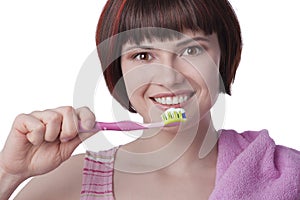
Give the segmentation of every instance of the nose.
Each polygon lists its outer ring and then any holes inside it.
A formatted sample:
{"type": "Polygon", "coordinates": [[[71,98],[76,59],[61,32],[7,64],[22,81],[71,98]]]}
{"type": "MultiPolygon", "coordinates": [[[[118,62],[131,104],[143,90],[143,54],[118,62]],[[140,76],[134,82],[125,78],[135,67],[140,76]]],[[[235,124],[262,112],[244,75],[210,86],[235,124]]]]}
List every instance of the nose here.
{"type": "Polygon", "coordinates": [[[157,73],[156,77],[156,81],[160,84],[164,85],[165,86],[170,87],[177,84],[181,84],[186,80],[181,72],[181,68],[184,66],[180,66],[180,62],[176,54],[167,52],[164,52],[160,58],[159,61],[159,73],[157,73]]]}

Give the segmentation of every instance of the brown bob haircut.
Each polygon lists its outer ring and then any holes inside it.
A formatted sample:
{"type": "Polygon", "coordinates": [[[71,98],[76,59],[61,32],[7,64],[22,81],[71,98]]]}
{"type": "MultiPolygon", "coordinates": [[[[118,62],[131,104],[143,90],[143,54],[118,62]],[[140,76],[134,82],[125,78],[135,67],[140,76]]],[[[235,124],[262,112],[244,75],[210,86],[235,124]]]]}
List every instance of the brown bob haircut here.
{"type": "Polygon", "coordinates": [[[135,112],[134,108],[132,107],[128,98],[124,82],[122,78],[122,74],[120,62],[120,56],[110,62],[108,58],[114,53],[121,56],[121,48],[123,44],[131,40],[137,43],[145,39],[151,39],[151,37],[172,37],[170,36],[162,36],[162,34],[154,32],[150,34],[144,33],[137,39],[129,34],[126,37],[114,42],[109,42],[105,48],[99,48],[100,44],[106,40],[118,34],[129,30],[147,27],[155,27],[169,29],[179,32],[186,30],[196,31],[204,31],[205,34],[209,35],[215,32],[217,35],[221,52],[220,66],[219,70],[223,83],[224,92],[231,95],[231,85],[234,79],[236,71],[240,61],[242,48],[242,43],[239,23],[235,14],[230,4],[227,0],[108,0],[103,10],[98,23],[96,34],[96,43],[106,83],[110,92],[117,101],[131,112],[135,112]]]}

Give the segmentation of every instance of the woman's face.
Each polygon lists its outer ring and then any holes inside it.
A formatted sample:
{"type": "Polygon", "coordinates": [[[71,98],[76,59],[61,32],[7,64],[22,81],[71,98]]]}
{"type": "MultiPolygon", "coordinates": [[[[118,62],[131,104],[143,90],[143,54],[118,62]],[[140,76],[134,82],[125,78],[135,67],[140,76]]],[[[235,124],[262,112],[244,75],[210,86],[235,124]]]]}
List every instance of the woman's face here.
{"type": "Polygon", "coordinates": [[[143,41],[140,44],[130,43],[123,44],[121,62],[123,76],[128,95],[131,103],[138,113],[142,115],[145,122],[153,122],[160,121],[160,114],[170,107],[176,108],[180,107],[185,109],[187,118],[194,118],[198,122],[210,109],[214,103],[219,93],[219,71],[220,51],[217,34],[207,35],[201,32],[195,32],[187,31],[183,33],[185,36],[179,39],[169,40],[162,40],[153,38],[151,42],[147,40],[143,41]]]}

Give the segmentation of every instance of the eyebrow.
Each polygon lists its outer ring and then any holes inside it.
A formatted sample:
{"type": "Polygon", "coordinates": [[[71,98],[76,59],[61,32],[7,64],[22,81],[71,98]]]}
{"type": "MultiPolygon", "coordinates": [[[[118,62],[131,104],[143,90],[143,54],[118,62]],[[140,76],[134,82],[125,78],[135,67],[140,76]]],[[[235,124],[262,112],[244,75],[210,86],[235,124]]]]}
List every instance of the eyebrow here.
{"type": "Polygon", "coordinates": [[[151,50],[156,49],[154,47],[150,46],[144,46],[138,45],[136,46],[132,46],[125,49],[124,49],[123,53],[126,52],[128,52],[134,49],[140,49],[151,50]]]}
{"type": "Polygon", "coordinates": [[[209,39],[204,37],[202,37],[198,36],[200,37],[196,37],[189,39],[185,40],[176,44],[176,47],[183,46],[192,42],[198,41],[202,41],[209,42],[209,39]]]}

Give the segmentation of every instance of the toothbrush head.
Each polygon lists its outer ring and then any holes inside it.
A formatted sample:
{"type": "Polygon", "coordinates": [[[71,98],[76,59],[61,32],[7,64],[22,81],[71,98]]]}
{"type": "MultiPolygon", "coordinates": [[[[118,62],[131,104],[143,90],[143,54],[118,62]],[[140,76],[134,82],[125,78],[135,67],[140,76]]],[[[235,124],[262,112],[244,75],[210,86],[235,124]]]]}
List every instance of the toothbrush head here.
{"type": "Polygon", "coordinates": [[[186,117],[185,110],[181,108],[169,108],[161,115],[164,125],[169,125],[175,123],[177,124],[178,123],[186,121],[186,117]]]}

